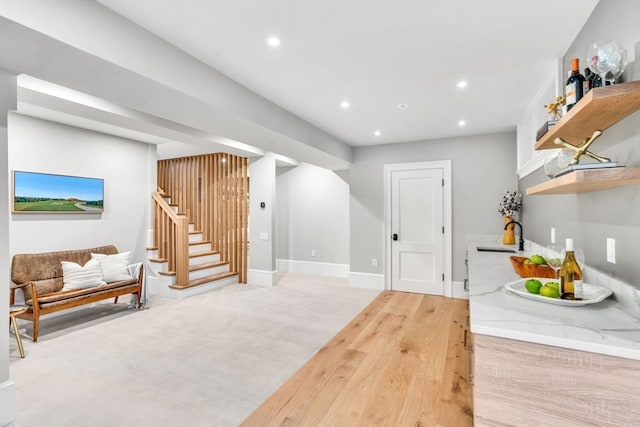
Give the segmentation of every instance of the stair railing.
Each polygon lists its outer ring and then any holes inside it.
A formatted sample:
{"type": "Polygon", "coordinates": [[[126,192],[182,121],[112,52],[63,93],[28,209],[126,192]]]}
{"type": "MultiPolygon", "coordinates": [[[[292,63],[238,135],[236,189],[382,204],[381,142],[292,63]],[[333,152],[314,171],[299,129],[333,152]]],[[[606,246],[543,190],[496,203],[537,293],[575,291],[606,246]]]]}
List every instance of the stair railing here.
{"type": "Polygon", "coordinates": [[[153,202],[154,220],[153,243],[154,247],[158,249],[158,259],[167,259],[168,265],[168,271],[175,271],[176,279],[176,285],[181,286],[187,285],[189,280],[189,221],[187,216],[175,212],[165,199],[165,194],[160,188],[152,196],[153,202]]]}

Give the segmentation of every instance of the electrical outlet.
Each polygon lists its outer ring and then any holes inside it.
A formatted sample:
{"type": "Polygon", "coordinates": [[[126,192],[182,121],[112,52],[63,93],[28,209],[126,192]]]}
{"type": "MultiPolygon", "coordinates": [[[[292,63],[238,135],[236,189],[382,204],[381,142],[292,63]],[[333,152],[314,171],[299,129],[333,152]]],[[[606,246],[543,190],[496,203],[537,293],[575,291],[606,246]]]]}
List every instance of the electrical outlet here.
{"type": "Polygon", "coordinates": [[[311,250],[311,255],[312,257],[316,257],[316,250],[314,249],[311,250]]]}
{"type": "Polygon", "coordinates": [[[553,244],[557,243],[556,242],[556,231],[555,227],[552,227],[550,231],[550,242],[553,244]]]}
{"type": "Polygon", "coordinates": [[[606,251],[607,262],[614,264],[616,263],[615,239],[613,238],[607,238],[606,241],[606,251]]]}
{"type": "Polygon", "coordinates": [[[378,260],[376,258],[372,258],[371,261],[371,266],[373,267],[377,267],[378,265],[378,260]]]}

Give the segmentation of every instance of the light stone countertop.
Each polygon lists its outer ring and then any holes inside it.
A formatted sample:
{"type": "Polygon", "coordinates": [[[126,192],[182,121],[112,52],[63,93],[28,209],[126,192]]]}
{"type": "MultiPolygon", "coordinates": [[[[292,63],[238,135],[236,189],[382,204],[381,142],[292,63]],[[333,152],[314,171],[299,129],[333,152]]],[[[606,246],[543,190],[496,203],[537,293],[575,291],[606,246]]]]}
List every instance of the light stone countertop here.
{"type": "MultiPolygon", "coordinates": [[[[469,236],[467,240],[470,312],[470,327],[472,333],[494,336],[632,359],[640,360],[640,319],[632,316],[619,301],[616,293],[600,303],[576,307],[560,306],[527,299],[507,291],[503,285],[522,278],[514,271],[509,258],[511,255],[526,256],[539,252],[539,247],[531,242],[526,242],[524,252],[510,253],[478,252],[476,246],[502,246],[500,238],[495,236],[469,236]]],[[[585,282],[589,283],[589,276],[585,274],[585,282]]],[[[517,245],[508,247],[517,249],[517,245]]]]}

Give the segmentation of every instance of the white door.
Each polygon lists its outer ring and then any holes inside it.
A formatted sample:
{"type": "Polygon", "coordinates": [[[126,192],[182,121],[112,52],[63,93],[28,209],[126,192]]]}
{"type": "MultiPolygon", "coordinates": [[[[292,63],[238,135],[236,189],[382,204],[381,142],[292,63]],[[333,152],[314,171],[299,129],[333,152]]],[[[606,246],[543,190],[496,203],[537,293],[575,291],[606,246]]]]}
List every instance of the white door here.
{"type": "Polygon", "coordinates": [[[430,169],[392,171],[391,176],[391,273],[391,289],[397,291],[442,295],[444,291],[444,264],[443,177],[443,170],[438,168],[430,169]]]}

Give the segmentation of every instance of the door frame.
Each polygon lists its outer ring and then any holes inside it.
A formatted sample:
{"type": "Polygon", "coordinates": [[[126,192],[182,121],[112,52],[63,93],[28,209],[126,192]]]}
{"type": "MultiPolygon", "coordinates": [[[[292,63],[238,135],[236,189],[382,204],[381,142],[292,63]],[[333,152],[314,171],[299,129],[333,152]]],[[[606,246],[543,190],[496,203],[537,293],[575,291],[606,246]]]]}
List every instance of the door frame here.
{"type": "Polygon", "coordinates": [[[385,250],[384,254],[385,258],[384,279],[386,290],[391,290],[391,263],[392,259],[391,234],[391,176],[394,171],[420,170],[427,169],[441,169],[443,173],[444,184],[443,189],[443,225],[445,228],[445,232],[443,236],[443,265],[443,269],[445,277],[443,284],[443,296],[453,297],[452,284],[452,225],[451,160],[441,160],[439,161],[432,161],[384,164],[384,246],[385,250]]]}

